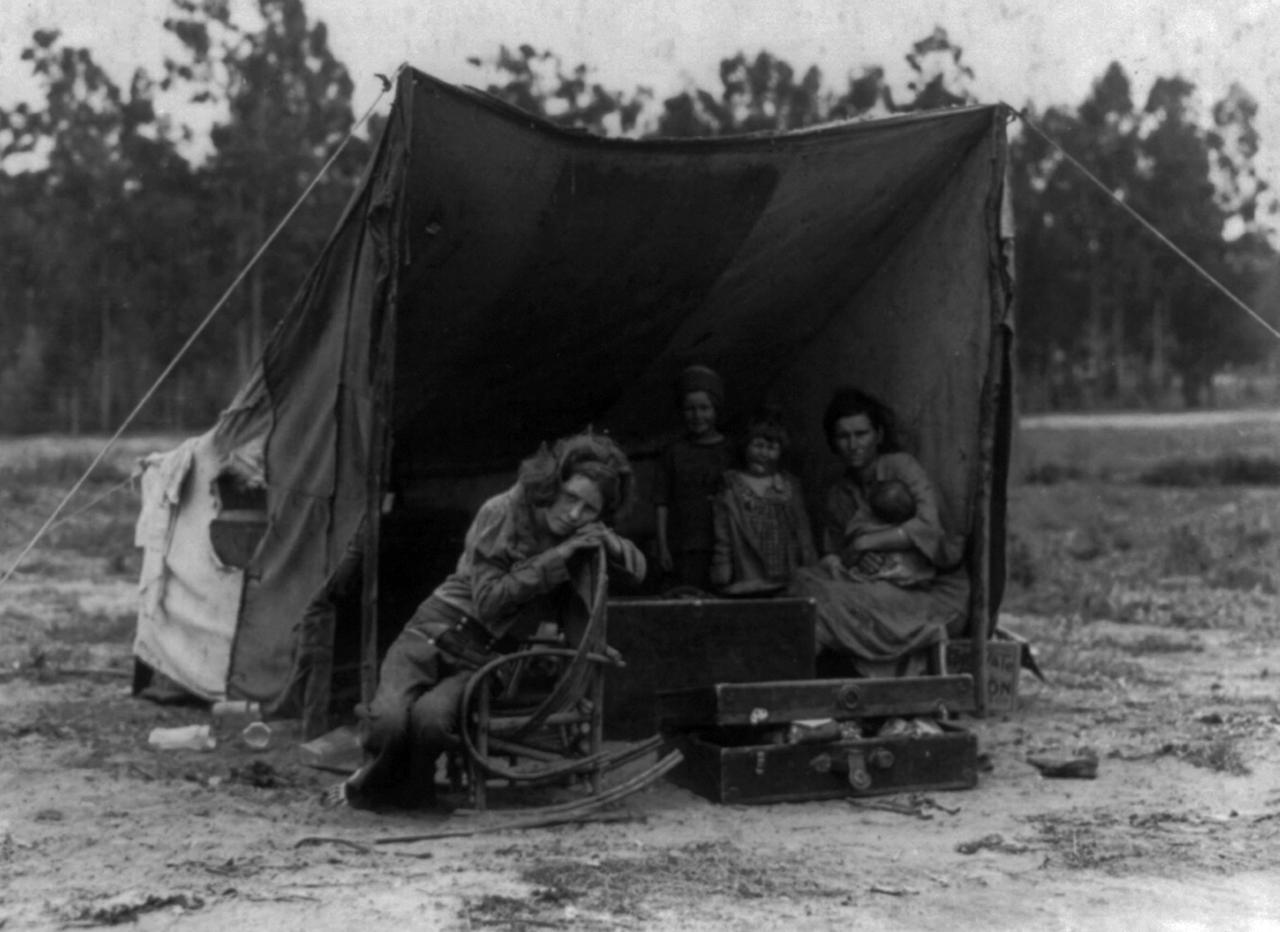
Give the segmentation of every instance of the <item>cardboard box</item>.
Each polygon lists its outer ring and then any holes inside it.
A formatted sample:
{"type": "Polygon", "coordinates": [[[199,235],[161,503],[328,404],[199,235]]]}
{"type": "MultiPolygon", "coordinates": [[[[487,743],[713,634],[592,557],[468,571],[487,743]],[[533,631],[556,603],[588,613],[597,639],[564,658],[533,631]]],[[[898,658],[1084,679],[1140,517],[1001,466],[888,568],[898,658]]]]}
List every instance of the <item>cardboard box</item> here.
{"type": "MultiPolygon", "coordinates": [[[[1014,640],[987,640],[987,712],[1012,712],[1016,702],[1021,662],[1022,645],[1014,640]]],[[[949,641],[946,646],[946,661],[947,673],[976,675],[974,667],[974,653],[972,640],[964,639],[949,641]]]]}

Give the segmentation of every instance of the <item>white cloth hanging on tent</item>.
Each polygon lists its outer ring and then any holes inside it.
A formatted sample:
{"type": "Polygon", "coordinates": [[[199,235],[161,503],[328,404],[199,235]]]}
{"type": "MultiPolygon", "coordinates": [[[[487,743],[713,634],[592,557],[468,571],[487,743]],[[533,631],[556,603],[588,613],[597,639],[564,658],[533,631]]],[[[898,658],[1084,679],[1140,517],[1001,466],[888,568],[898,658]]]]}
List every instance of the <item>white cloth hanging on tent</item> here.
{"type": "Polygon", "coordinates": [[[231,651],[243,584],[243,571],[223,565],[215,555],[208,531],[220,508],[215,483],[221,464],[209,433],[189,440],[169,453],[152,455],[142,460],[142,505],[135,531],[135,544],[144,550],[139,586],[139,614],[133,653],[142,661],[196,695],[213,700],[224,698],[231,651]]]}

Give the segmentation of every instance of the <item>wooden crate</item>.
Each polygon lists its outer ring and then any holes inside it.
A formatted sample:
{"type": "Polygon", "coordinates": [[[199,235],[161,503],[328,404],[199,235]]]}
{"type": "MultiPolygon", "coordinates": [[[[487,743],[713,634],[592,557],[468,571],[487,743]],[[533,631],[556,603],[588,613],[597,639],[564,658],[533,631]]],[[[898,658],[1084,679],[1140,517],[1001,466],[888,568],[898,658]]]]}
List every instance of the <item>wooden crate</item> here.
{"type": "MultiPolygon", "coordinates": [[[[1013,709],[1016,701],[1021,663],[1022,645],[1018,642],[1006,640],[988,640],[986,644],[987,656],[987,711],[992,712],[1007,712],[1013,709]]],[[[974,674],[974,653],[972,640],[962,639],[948,642],[946,646],[946,668],[948,673],[974,674]]]]}
{"type": "Polygon", "coordinates": [[[658,732],[657,693],[709,684],[812,679],[814,675],[815,611],[813,601],[802,599],[680,600],[622,599],[608,603],[608,643],[622,654],[626,667],[606,674],[604,719],[606,739],[631,740],[658,732]]]}

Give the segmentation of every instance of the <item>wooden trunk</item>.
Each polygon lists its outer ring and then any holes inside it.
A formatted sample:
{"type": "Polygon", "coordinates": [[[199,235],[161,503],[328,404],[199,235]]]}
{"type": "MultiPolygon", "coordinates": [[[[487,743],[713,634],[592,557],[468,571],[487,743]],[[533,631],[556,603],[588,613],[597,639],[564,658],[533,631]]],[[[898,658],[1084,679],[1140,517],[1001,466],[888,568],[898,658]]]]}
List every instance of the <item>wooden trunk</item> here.
{"type": "Polygon", "coordinates": [[[618,599],[608,605],[608,643],[622,654],[626,667],[607,673],[605,697],[605,737],[612,740],[630,740],[654,735],[658,731],[657,693],[712,684],[810,679],[814,676],[815,612],[813,601],[804,599],[678,600],[618,599]]]}
{"type": "Polygon", "coordinates": [[[972,676],[958,676],[724,684],[662,693],[659,698],[659,722],[671,745],[683,751],[684,761],[669,779],[717,803],[766,803],[918,791],[972,788],[977,783],[977,742],[974,735],[944,719],[951,713],[971,711],[975,705],[972,676]],[[885,720],[925,716],[938,727],[925,734],[879,734],[885,720]]]}

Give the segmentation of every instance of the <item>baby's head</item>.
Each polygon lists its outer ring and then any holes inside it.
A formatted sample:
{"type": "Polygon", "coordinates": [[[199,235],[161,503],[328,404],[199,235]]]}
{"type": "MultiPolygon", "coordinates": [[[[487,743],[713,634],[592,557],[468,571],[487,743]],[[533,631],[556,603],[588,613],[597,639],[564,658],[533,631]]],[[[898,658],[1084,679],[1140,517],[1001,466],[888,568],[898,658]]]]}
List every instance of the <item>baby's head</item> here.
{"type": "Polygon", "coordinates": [[[677,398],[688,435],[695,439],[714,435],[724,396],[723,383],[719,375],[707,366],[693,365],[683,370],[677,382],[677,398]]]}
{"type": "Polygon", "coordinates": [[[868,494],[868,502],[874,514],[879,520],[892,524],[900,524],[914,517],[916,510],[916,503],[906,482],[895,479],[888,479],[873,483],[868,494]]]}

